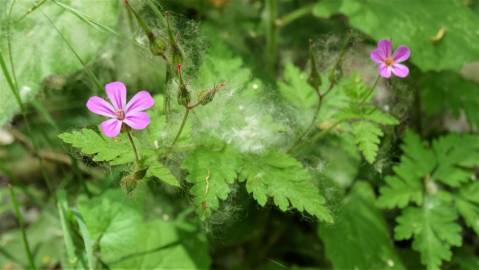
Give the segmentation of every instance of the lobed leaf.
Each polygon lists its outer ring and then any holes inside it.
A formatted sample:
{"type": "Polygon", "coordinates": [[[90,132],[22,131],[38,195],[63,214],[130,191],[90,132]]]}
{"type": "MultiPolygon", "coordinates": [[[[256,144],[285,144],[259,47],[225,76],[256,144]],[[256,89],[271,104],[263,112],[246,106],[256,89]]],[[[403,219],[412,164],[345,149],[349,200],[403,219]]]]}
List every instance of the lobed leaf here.
{"type": "Polygon", "coordinates": [[[308,171],[303,167],[301,163],[284,153],[276,151],[272,151],[259,155],[251,154],[244,157],[240,173],[240,180],[246,182],[246,188],[248,192],[252,194],[256,201],[262,206],[266,204],[268,197],[272,197],[274,204],[278,206],[282,211],[287,211],[290,207],[296,209],[301,212],[303,211],[308,213],[323,221],[330,222],[334,222],[329,210],[325,205],[325,200],[314,183],[312,178],[308,171]]]}

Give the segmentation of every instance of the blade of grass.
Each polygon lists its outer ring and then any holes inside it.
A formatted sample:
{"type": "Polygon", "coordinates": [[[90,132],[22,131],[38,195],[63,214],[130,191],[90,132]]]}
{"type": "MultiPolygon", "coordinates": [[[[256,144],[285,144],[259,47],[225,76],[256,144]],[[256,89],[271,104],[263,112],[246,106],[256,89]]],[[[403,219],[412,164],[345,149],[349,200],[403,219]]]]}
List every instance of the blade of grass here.
{"type": "Polygon", "coordinates": [[[24,106],[20,96],[18,92],[16,90],[15,92],[16,86],[12,77],[11,77],[9,72],[4,58],[3,57],[2,51],[0,51],[0,66],[2,70],[2,72],[11,90],[11,91],[15,98],[17,103],[22,111],[24,111],[24,106]]]}
{"type": "Polygon", "coordinates": [[[77,59],[81,64],[87,73],[90,77],[91,80],[93,81],[97,88],[95,92],[97,93],[98,91],[103,89],[102,85],[98,79],[94,74],[87,66],[86,64],[81,57],[74,48],[72,44],[70,42],[63,34],[60,30],[51,19],[48,15],[43,12],[42,11],[43,14],[54,28],[71,51],[75,56],[77,59]]]}
{"type": "Polygon", "coordinates": [[[89,270],[92,270],[97,269],[96,264],[96,260],[97,261],[94,255],[93,246],[93,242],[92,240],[89,232],[81,214],[77,212],[74,210],[72,210],[73,216],[77,222],[79,227],[80,233],[83,239],[84,244],[85,248],[86,256],[88,267],[89,270]]]}
{"type": "Polygon", "coordinates": [[[54,3],[66,10],[70,12],[78,18],[88,24],[94,28],[98,31],[103,32],[105,31],[116,35],[120,35],[116,31],[109,27],[95,21],[91,18],[78,10],[70,6],[60,2],[56,0],[53,0],[54,3]]]}
{"type": "Polygon", "coordinates": [[[65,247],[67,255],[69,267],[73,269],[73,268],[77,268],[78,261],[82,262],[81,257],[79,261],[77,254],[79,253],[76,249],[73,238],[71,230],[71,226],[68,219],[69,215],[68,214],[68,203],[66,199],[66,195],[64,190],[60,190],[57,194],[57,207],[59,215],[64,237],[65,247]]]}
{"type": "Polygon", "coordinates": [[[29,268],[36,270],[37,269],[34,262],[33,256],[31,251],[30,246],[26,232],[24,221],[23,217],[20,211],[15,192],[12,186],[8,185],[10,192],[12,202],[15,212],[20,228],[24,247],[29,263],[29,268]]]}

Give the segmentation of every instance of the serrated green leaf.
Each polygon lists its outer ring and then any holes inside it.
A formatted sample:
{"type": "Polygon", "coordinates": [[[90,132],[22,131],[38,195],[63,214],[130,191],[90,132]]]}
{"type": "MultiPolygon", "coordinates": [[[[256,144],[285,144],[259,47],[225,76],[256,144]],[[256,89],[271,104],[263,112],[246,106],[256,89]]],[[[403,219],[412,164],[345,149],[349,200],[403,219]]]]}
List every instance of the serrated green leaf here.
{"type": "Polygon", "coordinates": [[[193,152],[189,154],[182,164],[182,168],[186,169],[189,173],[185,180],[193,184],[190,192],[194,197],[195,204],[200,215],[204,218],[211,214],[213,210],[218,209],[220,200],[225,200],[228,196],[230,192],[230,186],[235,180],[237,176],[237,171],[240,157],[238,152],[235,151],[228,146],[222,148],[217,150],[206,147],[199,147],[193,152]]]}
{"type": "Polygon", "coordinates": [[[451,247],[456,246],[460,246],[462,242],[461,231],[461,227],[455,222],[458,216],[456,210],[449,204],[436,196],[431,196],[426,198],[424,204],[421,208],[417,207],[407,207],[397,219],[398,225],[395,229],[395,238],[400,241],[414,237],[412,248],[421,253],[421,260],[423,264],[427,266],[427,269],[439,269],[443,260],[449,261],[452,256],[451,247]]]}
{"type": "Polygon", "coordinates": [[[347,15],[352,26],[370,35],[377,40],[387,38],[392,39],[396,45],[404,44],[410,47],[412,51],[411,61],[424,70],[459,70],[466,63],[479,59],[479,50],[474,44],[479,44],[479,35],[473,31],[469,31],[479,24],[479,17],[464,5],[461,1],[447,0],[443,1],[429,0],[418,1],[414,0],[406,0],[393,2],[380,0],[324,0],[318,2],[313,12],[317,16],[328,17],[336,13],[341,13],[347,15]],[[434,42],[434,38],[441,29],[447,29],[445,35],[440,39],[434,42]]]}
{"type": "Polygon", "coordinates": [[[180,187],[180,184],[178,180],[172,173],[169,168],[164,165],[154,158],[153,158],[146,162],[146,164],[148,167],[146,174],[146,177],[155,177],[164,182],[168,184],[173,186],[180,187]]]}
{"type": "Polygon", "coordinates": [[[276,151],[272,151],[259,155],[251,154],[244,157],[240,173],[240,179],[246,182],[246,190],[251,193],[258,203],[262,206],[266,204],[268,197],[272,197],[274,204],[278,206],[282,211],[287,211],[291,207],[301,212],[304,211],[316,217],[320,220],[328,222],[334,222],[329,210],[325,205],[325,200],[314,183],[312,178],[308,171],[303,167],[301,163],[284,153],[276,151]]]}
{"type": "MultiPolygon", "coordinates": [[[[57,32],[52,31],[52,27],[45,15],[52,19],[64,36],[71,42],[75,44],[75,50],[82,58],[84,62],[90,61],[104,44],[110,33],[99,31],[84,22],[75,15],[64,10],[52,1],[45,1],[39,9],[31,13],[21,20],[18,20],[38,1],[34,0],[26,0],[24,1],[16,1],[12,14],[11,27],[12,56],[19,89],[22,98],[27,100],[31,98],[41,89],[43,80],[50,75],[67,75],[81,68],[81,64],[65,43],[61,36],[57,32]]],[[[119,3],[115,1],[101,1],[93,5],[80,1],[69,1],[71,6],[85,15],[96,20],[100,24],[112,27],[116,24],[119,3]]],[[[2,75],[0,77],[0,126],[9,120],[18,110],[18,106],[11,92],[6,90],[8,86],[2,75]]],[[[0,50],[7,60],[8,67],[11,67],[8,56],[6,33],[0,31],[0,50]]],[[[5,26],[8,20],[7,16],[9,7],[0,11],[0,23],[5,26]]],[[[5,7],[9,6],[10,1],[5,1],[5,7]]]]}
{"type": "Polygon", "coordinates": [[[378,201],[379,205],[387,208],[400,207],[404,207],[411,202],[422,203],[422,178],[427,176],[433,169],[436,163],[433,152],[426,148],[422,143],[419,137],[411,131],[407,131],[404,137],[404,143],[402,147],[404,154],[401,158],[401,163],[393,168],[396,175],[386,177],[386,186],[381,187],[380,191],[381,195],[378,201]]]}
{"type": "Polygon", "coordinates": [[[282,96],[291,104],[298,109],[302,110],[306,110],[313,107],[317,104],[318,100],[315,90],[311,87],[307,81],[308,77],[306,73],[302,72],[292,63],[288,63],[285,67],[285,70],[283,76],[283,81],[279,81],[279,90],[282,96]]]}
{"type": "Polygon", "coordinates": [[[134,160],[134,155],[127,139],[124,134],[112,139],[104,136],[95,131],[86,128],[79,131],[67,132],[59,135],[60,139],[76,148],[79,148],[81,152],[87,155],[93,155],[93,161],[105,161],[109,162],[114,161],[120,161],[114,164],[119,164],[131,162],[134,160]]]}
{"type": "Polygon", "coordinates": [[[352,124],[352,132],[354,136],[355,143],[356,143],[366,159],[369,163],[373,163],[376,157],[379,147],[380,139],[383,135],[382,131],[376,124],[369,122],[357,122],[352,124]]]}
{"type": "Polygon", "coordinates": [[[380,125],[395,125],[399,123],[394,117],[380,110],[370,103],[373,96],[371,88],[366,86],[362,79],[357,74],[343,80],[340,89],[344,92],[347,99],[347,105],[342,107],[334,117],[336,121],[349,123],[347,130],[352,134],[355,143],[367,161],[372,164],[375,160],[379,149],[381,138],[384,134],[380,125]]]}
{"type": "Polygon", "coordinates": [[[325,246],[325,252],[327,257],[332,263],[333,269],[405,269],[397,255],[390,237],[387,225],[381,213],[374,205],[374,193],[371,187],[363,182],[359,182],[353,189],[350,195],[343,200],[343,204],[340,209],[333,225],[319,225],[319,234],[325,246]]]}
{"type": "Polygon", "coordinates": [[[473,228],[477,235],[479,235],[479,182],[475,182],[461,188],[458,193],[455,197],[455,201],[457,209],[463,218],[466,223],[469,227],[473,228]]]}
{"type": "Polygon", "coordinates": [[[433,178],[434,178],[452,187],[457,187],[463,183],[468,182],[472,178],[471,169],[479,164],[479,140],[478,136],[466,135],[450,134],[450,135],[442,137],[434,141],[432,145],[436,158],[438,164],[436,169],[433,174],[433,178]]]}

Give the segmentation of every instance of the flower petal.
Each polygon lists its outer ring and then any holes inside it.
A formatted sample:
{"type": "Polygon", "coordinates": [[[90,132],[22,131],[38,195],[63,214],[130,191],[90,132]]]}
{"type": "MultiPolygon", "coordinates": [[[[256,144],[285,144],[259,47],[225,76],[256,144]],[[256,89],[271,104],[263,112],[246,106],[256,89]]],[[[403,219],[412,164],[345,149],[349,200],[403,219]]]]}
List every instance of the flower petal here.
{"type": "Polygon", "coordinates": [[[104,121],[100,124],[100,128],[104,135],[105,135],[108,137],[115,137],[120,133],[122,125],[122,121],[121,121],[117,119],[110,119],[105,121],[104,121]]]}
{"type": "Polygon", "coordinates": [[[130,101],[128,103],[125,110],[127,115],[130,113],[133,113],[145,110],[153,106],[155,102],[154,101],[154,100],[148,91],[143,90],[134,95],[130,101]]]}
{"type": "Polygon", "coordinates": [[[385,78],[390,78],[391,76],[391,67],[384,64],[380,64],[379,67],[379,72],[380,76],[384,77],[385,78]]]}
{"type": "Polygon", "coordinates": [[[405,46],[402,45],[398,47],[398,48],[394,53],[394,57],[393,55],[394,60],[396,63],[400,63],[407,60],[410,57],[411,53],[409,48],[405,46]]]}
{"type": "Polygon", "coordinates": [[[377,48],[371,52],[370,56],[373,61],[379,64],[384,62],[384,60],[386,57],[381,49],[377,48]]]}
{"type": "Polygon", "coordinates": [[[406,65],[400,64],[395,64],[392,66],[392,70],[393,74],[397,76],[398,77],[403,78],[407,77],[409,73],[409,69],[406,65]]]}
{"type": "Polygon", "coordinates": [[[114,109],[111,104],[102,98],[101,98],[97,96],[93,96],[88,99],[88,100],[86,104],[86,107],[92,112],[99,115],[110,117],[115,117],[115,114],[114,109]]]}
{"type": "Polygon", "coordinates": [[[108,97],[112,103],[113,107],[117,110],[122,110],[125,108],[126,104],[126,91],[127,93],[126,87],[123,82],[112,82],[105,85],[105,89],[108,97]]]}
{"type": "Polygon", "coordinates": [[[145,112],[135,112],[127,115],[124,121],[127,125],[134,129],[142,129],[146,128],[149,124],[150,123],[150,119],[147,113],[145,112]]]}
{"type": "Polygon", "coordinates": [[[383,54],[385,57],[385,58],[392,55],[392,42],[389,40],[383,39],[385,40],[380,40],[378,43],[378,47],[381,51],[382,49],[383,54]]]}

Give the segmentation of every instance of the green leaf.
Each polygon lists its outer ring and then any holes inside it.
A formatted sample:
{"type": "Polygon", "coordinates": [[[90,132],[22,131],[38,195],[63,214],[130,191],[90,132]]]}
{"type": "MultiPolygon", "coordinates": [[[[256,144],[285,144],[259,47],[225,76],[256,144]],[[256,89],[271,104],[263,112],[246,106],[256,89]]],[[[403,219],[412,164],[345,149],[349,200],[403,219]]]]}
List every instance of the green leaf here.
{"type": "Polygon", "coordinates": [[[388,226],[381,213],[375,206],[374,192],[370,186],[364,182],[360,182],[354,186],[351,193],[345,198],[333,225],[319,225],[319,235],[324,243],[326,256],[331,262],[334,269],[405,269],[395,251],[394,246],[389,234],[388,226]]]}
{"type": "Polygon", "coordinates": [[[318,100],[315,90],[311,87],[307,81],[308,77],[306,73],[302,72],[292,63],[288,63],[285,67],[283,77],[284,81],[279,81],[279,90],[282,96],[291,104],[298,109],[302,110],[306,110],[312,108],[317,104],[318,100]]]}
{"type": "Polygon", "coordinates": [[[112,269],[205,269],[209,267],[210,261],[207,252],[207,245],[206,238],[202,234],[197,232],[196,224],[183,224],[179,221],[168,221],[160,219],[145,220],[144,209],[142,203],[127,197],[119,191],[109,191],[96,198],[86,201],[82,201],[79,205],[79,210],[87,226],[90,236],[97,242],[96,255],[112,269]]]}
{"type": "Polygon", "coordinates": [[[324,0],[318,2],[314,10],[314,14],[321,17],[328,17],[336,13],[341,13],[347,15],[352,26],[370,35],[377,40],[388,38],[392,39],[396,46],[403,43],[412,49],[411,61],[423,70],[459,70],[466,63],[479,59],[479,49],[474,45],[479,43],[479,35],[471,30],[479,24],[479,16],[475,14],[460,1],[446,0],[439,3],[435,0],[425,0],[421,1],[411,0],[397,1],[393,3],[381,0],[324,0]],[[447,33],[439,40],[432,41],[441,29],[447,29],[447,33]]]}
{"type": "Polygon", "coordinates": [[[356,143],[366,159],[369,163],[373,163],[375,159],[378,152],[379,147],[380,139],[383,135],[382,130],[376,124],[369,122],[357,122],[352,124],[352,132],[354,136],[355,143],[356,143]]]}
{"type": "Polygon", "coordinates": [[[395,229],[395,238],[400,241],[414,237],[412,248],[421,253],[421,262],[429,269],[440,269],[441,262],[444,260],[448,261],[452,258],[451,246],[460,246],[462,242],[461,233],[461,227],[455,222],[458,216],[456,210],[452,206],[438,195],[436,196],[428,196],[425,201],[423,207],[407,207],[397,219],[398,225],[395,229]]]}
{"type": "Polygon", "coordinates": [[[395,229],[396,239],[401,240],[413,238],[413,249],[421,253],[421,261],[430,269],[438,269],[443,260],[449,261],[451,257],[451,246],[459,246],[461,242],[461,228],[457,221],[459,211],[469,226],[476,229],[479,212],[476,199],[479,188],[474,184],[466,185],[474,176],[474,169],[479,163],[477,156],[479,151],[477,136],[468,135],[450,134],[439,138],[433,141],[430,147],[424,144],[416,134],[407,130],[402,148],[404,152],[400,164],[393,168],[396,175],[386,177],[387,185],[380,188],[381,196],[378,201],[381,206],[390,208],[395,207],[405,208],[397,220],[399,225],[395,229]],[[461,188],[458,193],[453,196],[449,193],[451,188],[461,188]],[[414,201],[419,207],[405,206],[414,201]],[[451,198],[454,198],[455,206],[451,198]]]}
{"type": "Polygon", "coordinates": [[[237,172],[240,155],[229,146],[225,146],[220,149],[212,149],[212,147],[199,147],[193,152],[189,154],[182,164],[182,168],[186,169],[189,173],[185,180],[193,184],[190,192],[194,197],[194,202],[200,215],[204,218],[211,214],[212,210],[218,209],[220,200],[225,200],[228,196],[230,192],[230,186],[235,180],[237,176],[237,172]]]}
{"type": "Polygon", "coordinates": [[[127,163],[133,161],[134,155],[125,134],[122,134],[115,138],[109,138],[102,135],[97,132],[90,129],[82,129],[79,131],[73,131],[60,134],[59,137],[66,143],[70,144],[74,147],[79,148],[81,152],[87,155],[93,155],[93,161],[105,161],[109,162],[117,160],[122,161],[119,163],[127,163]]]}
{"type": "MultiPolygon", "coordinates": [[[[31,98],[42,88],[42,81],[49,75],[68,75],[82,68],[81,64],[65,43],[61,36],[53,29],[46,16],[52,19],[63,35],[75,46],[75,50],[80,56],[84,62],[88,62],[94,58],[99,50],[110,36],[107,32],[98,30],[85,22],[72,13],[66,11],[52,1],[45,1],[39,9],[34,11],[21,20],[18,20],[38,1],[34,0],[27,0],[23,1],[16,1],[11,20],[11,28],[12,56],[20,94],[25,101],[31,98]]],[[[117,22],[117,11],[120,4],[116,1],[101,1],[94,5],[81,1],[69,1],[71,6],[89,18],[95,18],[96,22],[112,28],[117,22]]],[[[0,121],[0,125],[6,123],[19,109],[11,92],[7,90],[8,86],[5,80],[0,75],[0,121]]],[[[7,62],[7,66],[10,67],[7,45],[6,32],[0,32],[0,50],[7,62]]],[[[0,10],[0,22],[2,26],[6,25],[8,18],[8,8],[0,10]]],[[[10,7],[5,3],[4,7],[10,7]]]]}
{"type": "Polygon", "coordinates": [[[479,182],[475,182],[461,188],[458,193],[455,197],[455,201],[457,209],[469,227],[473,228],[477,235],[479,235],[479,182]]]}
{"type": "Polygon", "coordinates": [[[437,163],[437,167],[433,174],[433,178],[434,178],[452,187],[457,187],[464,183],[470,181],[474,175],[470,172],[474,167],[479,165],[479,137],[471,135],[466,135],[450,134],[434,141],[432,145],[436,156],[437,163]]]}
{"type": "Polygon", "coordinates": [[[162,164],[154,157],[155,158],[151,158],[145,163],[148,167],[146,174],[146,177],[155,177],[164,182],[168,184],[173,186],[180,187],[180,184],[178,180],[172,173],[169,168],[162,164]]]}
{"type": "Polygon", "coordinates": [[[419,137],[411,131],[407,131],[404,137],[404,143],[402,147],[404,154],[401,158],[401,163],[393,168],[396,175],[386,177],[386,186],[381,187],[380,191],[381,195],[378,201],[379,205],[387,208],[400,207],[402,208],[411,202],[421,203],[423,199],[422,190],[422,178],[428,175],[433,169],[435,165],[435,158],[433,153],[423,145],[419,137]]]}
{"type": "Polygon", "coordinates": [[[314,183],[312,178],[308,171],[303,167],[301,163],[284,153],[276,151],[271,151],[264,154],[258,155],[253,154],[245,155],[241,169],[240,178],[242,181],[246,181],[246,188],[248,192],[252,194],[256,201],[262,206],[266,204],[268,197],[272,197],[274,204],[278,206],[282,211],[287,211],[291,207],[301,212],[306,212],[314,216],[320,220],[333,223],[333,219],[329,210],[325,205],[325,200],[314,183]]]}
{"type": "Polygon", "coordinates": [[[344,80],[341,85],[344,92],[348,99],[347,101],[348,105],[341,109],[336,116],[337,121],[349,121],[350,130],[355,142],[365,158],[370,164],[374,163],[379,149],[381,138],[384,134],[380,125],[397,125],[398,121],[393,116],[381,111],[377,108],[369,103],[373,97],[371,88],[366,86],[362,79],[357,74],[344,80]]]}

